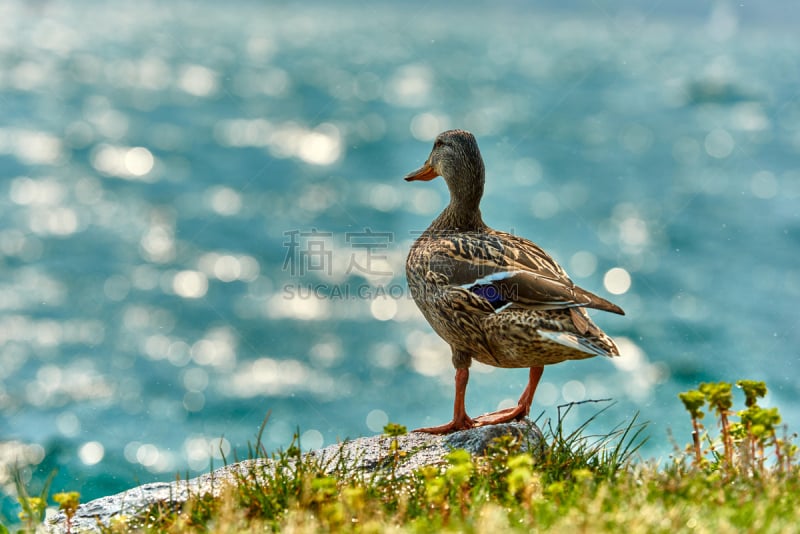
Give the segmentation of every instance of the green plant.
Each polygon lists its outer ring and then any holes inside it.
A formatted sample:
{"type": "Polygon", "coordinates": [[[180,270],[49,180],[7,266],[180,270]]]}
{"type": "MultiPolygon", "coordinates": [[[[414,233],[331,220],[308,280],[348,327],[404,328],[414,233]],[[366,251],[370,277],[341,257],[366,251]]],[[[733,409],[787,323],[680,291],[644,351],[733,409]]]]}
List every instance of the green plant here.
{"type": "Polygon", "coordinates": [[[695,457],[694,458],[695,465],[700,465],[703,460],[703,457],[700,443],[702,426],[699,421],[705,416],[701,409],[704,405],[706,400],[705,395],[701,392],[697,390],[690,390],[690,391],[679,393],[678,397],[683,403],[686,410],[690,413],[693,430],[692,433],[692,438],[695,457]]]}
{"type": "Polygon", "coordinates": [[[38,526],[44,521],[47,505],[47,498],[52,481],[56,473],[53,471],[46,479],[38,496],[31,496],[22,478],[22,473],[18,469],[13,472],[13,478],[17,494],[17,498],[21,508],[19,514],[19,518],[23,525],[21,532],[36,532],[38,526]]]}
{"type": "Polygon", "coordinates": [[[407,429],[405,426],[395,423],[389,423],[382,428],[384,434],[391,438],[389,448],[391,459],[391,473],[390,475],[392,479],[396,478],[396,471],[399,464],[400,460],[406,456],[406,452],[401,450],[400,451],[398,437],[407,434],[407,429]]]}
{"type": "Polygon", "coordinates": [[[549,443],[539,464],[544,473],[552,473],[551,477],[555,482],[564,475],[580,469],[588,469],[604,478],[611,478],[620,470],[627,466],[635,454],[646,442],[648,438],[642,435],[647,423],[638,423],[638,413],[634,415],[627,424],[619,424],[606,433],[598,435],[588,434],[588,427],[614,404],[608,404],[569,433],[565,429],[565,419],[576,405],[594,401],[584,401],[579,403],[570,403],[558,407],[558,417],[554,427],[552,421],[545,422],[545,440],[549,443]]]}
{"type": "Polygon", "coordinates": [[[727,465],[731,465],[733,453],[733,443],[729,425],[728,415],[733,403],[730,383],[722,382],[715,383],[700,383],[699,388],[700,392],[703,393],[710,407],[716,411],[721,429],[720,435],[723,445],[723,457],[727,465]]]}
{"type": "Polygon", "coordinates": [[[78,509],[80,502],[80,494],[77,492],[61,492],[53,495],[53,500],[59,505],[59,509],[64,512],[66,519],[66,530],[67,534],[71,534],[71,529],[72,519],[78,509]]]}
{"type": "MultiPolygon", "coordinates": [[[[493,441],[483,455],[471,455],[461,450],[451,451],[440,465],[430,465],[402,477],[397,469],[404,427],[388,424],[384,431],[391,439],[383,469],[367,475],[339,456],[301,455],[297,432],[286,450],[251,459],[247,472],[239,471],[236,480],[215,488],[215,493],[193,495],[184,503],[160,503],[132,516],[115,518],[103,531],[117,533],[133,531],[181,533],[193,532],[441,532],[504,532],[559,531],[643,533],[692,530],[710,532],[793,532],[800,523],[800,471],[794,461],[796,448],[785,434],[779,439],[780,414],[776,408],[760,408],[757,401],[766,395],[766,385],[753,381],[737,384],[745,394],[745,409],[734,411],[732,389],[718,383],[682,393],[681,399],[694,421],[699,443],[707,445],[698,462],[693,443],[670,462],[659,464],[634,458],[645,439],[638,415],[606,432],[591,434],[588,428],[598,426],[605,407],[570,431],[568,415],[576,404],[559,406],[557,419],[543,422],[544,444],[524,442],[519,436],[505,435],[493,441]],[[718,425],[721,433],[727,432],[732,446],[730,458],[723,454],[724,437],[710,437],[699,422],[706,402],[719,421],[723,412],[730,422],[718,425]]],[[[69,507],[78,502],[72,497],[53,497],[69,507]]],[[[251,451],[266,454],[259,439],[251,451]]]]}
{"type": "MultiPolygon", "coordinates": [[[[462,450],[455,450],[446,456],[444,466],[431,465],[405,476],[399,476],[396,469],[404,454],[397,439],[407,431],[400,425],[388,424],[383,431],[390,439],[385,473],[366,474],[339,460],[330,460],[324,465],[318,456],[300,455],[296,434],[287,450],[273,453],[269,463],[256,463],[232,485],[220,490],[222,497],[196,495],[183,505],[159,504],[126,521],[124,527],[119,524],[108,527],[109,533],[130,529],[182,532],[214,529],[214,525],[229,525],[232,530],[299,530],[346,531],[357,526],[359,531],[385,531],[387,524],[404,525],[415,531],[468,530],[475,528],[477,511],[494,507],[509,511],[508,524],[530,525],[548,502],[570,500],[575,487],[590,489],[598,481],[610,479],[627,468],[632,454],[641,446],[642,425],[633,420],[602,436],[587,436],[586,427],[597,415],[572,432],[566,431],[563,419],[570,411],[571,405],[560,411],[558,421],[546,423],[548,445],[523,443],[519,437],[507,435],[493,441],[483,456],[473,456],[462,450]]],[[[251,451],[263,450],[258,443],[251,451]]]]}
{"type": "Polygon", "coordinates": [[[740,471],[764,476],[766,459],[765,447],[773,444],[775,453],[775,466],[778,471],[789,473],[793,467],[793,458],[797,450],[791,443],[789,438],[778,439],[776,429],[782,420],[777,408],[763,408],[758,405],[758,399],[766,396],[767,388],[764,382],[749,380],[740,380],[735,383],[744,392],[746,408],[735,412],[731,410],[733,403],[732,387],[730,383],[723,382],[713,383],[701,383],[698,389],[680,393],[679,397],[692,418],[693,431],[694,465],[714,470],[721,470],[730,476],[740,471]],[[703,435],[709,444],[708,454],[710,458],[706,457],[700,446],[700,436],[703,428],[699,421],[703,416],[701,409],[706,402],[717,413],[720,430],[718,438],[713,440],[707,433],[703,435]],[[715,442],[721,442],[723,447],[723,455],[718,454],[715,447],[715,442]],[[739,421],[730,422],[729,416],[739,416],[739,421]]]}

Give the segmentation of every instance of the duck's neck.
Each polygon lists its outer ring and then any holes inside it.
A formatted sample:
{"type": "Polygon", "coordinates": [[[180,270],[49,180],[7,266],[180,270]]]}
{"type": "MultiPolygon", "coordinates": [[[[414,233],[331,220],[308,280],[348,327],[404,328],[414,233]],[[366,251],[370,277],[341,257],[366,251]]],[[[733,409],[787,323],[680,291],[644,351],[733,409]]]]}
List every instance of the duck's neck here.
{"type": "Polygon", "coordinates": [[[449,231],[469,231],[484,230],[486,226],[482,219],[480,209],[480,202],[483,194],[484,184],[484,170],[482,164],[475,172],[475,178],[468,180],[446,180],[450,193],[450,203],[432,223],[431,229],[449,231]]]}

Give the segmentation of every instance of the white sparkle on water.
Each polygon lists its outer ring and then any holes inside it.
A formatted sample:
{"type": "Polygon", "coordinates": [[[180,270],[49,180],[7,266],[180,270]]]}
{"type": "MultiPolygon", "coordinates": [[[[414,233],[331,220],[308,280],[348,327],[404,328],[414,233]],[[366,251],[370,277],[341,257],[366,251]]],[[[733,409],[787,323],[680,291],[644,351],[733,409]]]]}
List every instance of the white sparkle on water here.
{"type": "Polygon", "coordinates": [[[620,267],[615,267],[606,272],[603,280],[604,286],[608,292],[617,295],[625,294],[631,287],[631,277],[627,270],[620,267]]]}

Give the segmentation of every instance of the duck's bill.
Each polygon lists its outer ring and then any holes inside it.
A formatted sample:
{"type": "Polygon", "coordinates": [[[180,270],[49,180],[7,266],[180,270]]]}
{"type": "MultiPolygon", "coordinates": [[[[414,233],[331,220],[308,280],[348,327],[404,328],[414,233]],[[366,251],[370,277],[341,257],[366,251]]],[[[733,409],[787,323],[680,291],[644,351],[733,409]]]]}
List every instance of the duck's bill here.
{"type": "Polygon", "coordinates": [[[426,163],[419,169],[407,175],[404,179],[407,181],[415,181],[419,180],[424,181],[429,181],[437,177],[438,173],[434,169],[432,166],[426,163]]]}

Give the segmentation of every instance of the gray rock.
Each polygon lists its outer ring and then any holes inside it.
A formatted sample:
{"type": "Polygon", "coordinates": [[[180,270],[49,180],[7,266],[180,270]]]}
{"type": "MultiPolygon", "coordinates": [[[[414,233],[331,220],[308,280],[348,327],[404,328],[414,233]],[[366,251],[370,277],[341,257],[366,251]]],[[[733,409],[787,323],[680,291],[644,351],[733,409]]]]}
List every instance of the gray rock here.
{"type": "MultiPolygon", "coordinates": [[[[270,459],[253,459],[226,466],[205,475],[185,481],[149,483],[112,496],[103,497],[81,505],[72,522],[72,532],[98,532],[101,524],[107,526],[113,518],[123,515],[132,516],[144,509],[157,503],[180,505],[193,496],[212,494],[219,495],[227,484],[236,483],[244,478],[263,476],[275,470],[275,462],[270,459]]],[[[413,432],[397,438],[399,451],[404,452],[395,468],[395,476],[404,476],[424,466],[443,464],[448,453],[454,449],[464,449],[474,455],[483,455],[493,439],[507,434],[521,437],[522,450],[539,451],[544,445],[542,433],[538,427],[527,419],[523,421],[476,428],[441,436],[413,432]]],[[[325,471],[332,472],[343,467],[354,472],[359,471],[381,475],[389,474],[391,468],[390,437],[379,435],[360,438],[306,453],[306,457],[316,459],[325,471]]],[[[45,531],[52,533],[66,533],[66,517],[62,514],[58,514],[46,522],[45,531]]]]}

